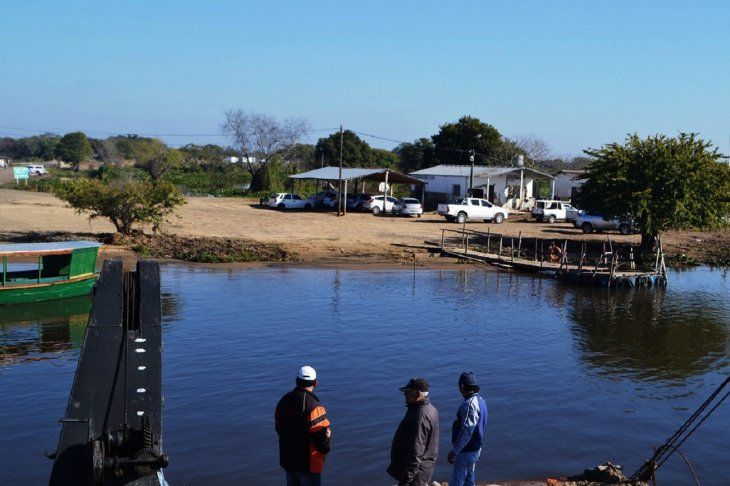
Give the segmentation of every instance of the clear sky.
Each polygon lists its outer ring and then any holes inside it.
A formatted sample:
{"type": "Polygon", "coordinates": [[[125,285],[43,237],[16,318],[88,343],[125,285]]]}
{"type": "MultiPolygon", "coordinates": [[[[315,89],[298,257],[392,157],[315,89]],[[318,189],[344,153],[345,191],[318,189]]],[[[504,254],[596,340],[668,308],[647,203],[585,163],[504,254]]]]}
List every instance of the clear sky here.
{"type": "MultiPolygon", "coordinates": [[[[95,137],[119,133],[187,135],[159,137],[172,144],[226,142],[219,134],[225,109],[240,108],[283,117],[306,117],[313,128],[344,127],[407,142],[436,133],[439,125],[469,114],[492,124],[506,136],[535,135],[545,140],[557,154],[579,154],[582,149],[622,140],[627,133],[676,135],[680,131],[696,131],[730,153],[730,1],[687,1],[409,1],[144,1],[104,2],[5,0],[0,11],[0,135],[25,136],[47,129],[62,133],[80,129],[95,137]]],[[[373,145],[389,149],[395,144],[366,138],[373,145]]]]}

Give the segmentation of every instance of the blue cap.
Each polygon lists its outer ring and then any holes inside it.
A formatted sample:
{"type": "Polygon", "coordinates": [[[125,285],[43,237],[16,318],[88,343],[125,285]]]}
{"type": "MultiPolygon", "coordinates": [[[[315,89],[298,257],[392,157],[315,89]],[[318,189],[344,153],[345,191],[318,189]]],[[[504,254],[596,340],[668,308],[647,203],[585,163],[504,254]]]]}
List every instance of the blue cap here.
{"type": "Polygon", "coordinates": [[[478,386],[477,380],[473,372],[469,371],[470,372],[464,372],[460,375],[458,384],[461,386],[478,386]]]}

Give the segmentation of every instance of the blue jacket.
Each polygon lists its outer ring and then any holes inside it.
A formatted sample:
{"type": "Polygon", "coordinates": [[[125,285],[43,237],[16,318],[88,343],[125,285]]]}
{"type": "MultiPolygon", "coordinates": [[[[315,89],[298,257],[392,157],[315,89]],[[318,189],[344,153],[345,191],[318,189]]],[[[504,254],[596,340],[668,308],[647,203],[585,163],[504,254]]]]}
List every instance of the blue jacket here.
{"type": "Polygon", "coordinates": [[[466,398],[458,410],[457,417],[452,426],[452,449],[455,454],[462,452],[473,452],[481,449],[484,433],[485,426],[487,422],[488,411],[486,403],[482,397],[475,393],[466,398]]]}

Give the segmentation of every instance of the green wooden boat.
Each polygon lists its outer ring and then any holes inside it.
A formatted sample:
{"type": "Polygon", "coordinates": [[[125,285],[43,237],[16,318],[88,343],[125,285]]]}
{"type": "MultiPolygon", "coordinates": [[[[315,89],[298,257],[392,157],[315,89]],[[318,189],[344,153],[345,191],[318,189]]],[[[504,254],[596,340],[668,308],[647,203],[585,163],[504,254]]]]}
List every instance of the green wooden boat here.
{"type": "Polygon", "coordinates": [[[2,280],[0,284],[0,305],[18,304],[45,301],[85,295],[90,292],[97,279],[96,264],[100,243],[88,241],[68,241],[66,242],[15,244],[0,245],[0,257],[2,261],[2,280]]]}

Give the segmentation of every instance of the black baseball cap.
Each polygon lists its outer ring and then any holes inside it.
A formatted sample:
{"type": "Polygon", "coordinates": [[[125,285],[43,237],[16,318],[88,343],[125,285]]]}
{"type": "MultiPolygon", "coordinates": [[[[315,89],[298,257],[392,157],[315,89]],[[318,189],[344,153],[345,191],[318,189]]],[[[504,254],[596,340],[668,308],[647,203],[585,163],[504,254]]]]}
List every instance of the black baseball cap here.
{"type": "Polygon", "coordinates": [[[408,383],[404,386],[399,388],[399,391],[404,392],[408,390],[415,390],[421,392],[429,392],[429,384],[425,379],[421,378],[411,378],[408,383]]]}

